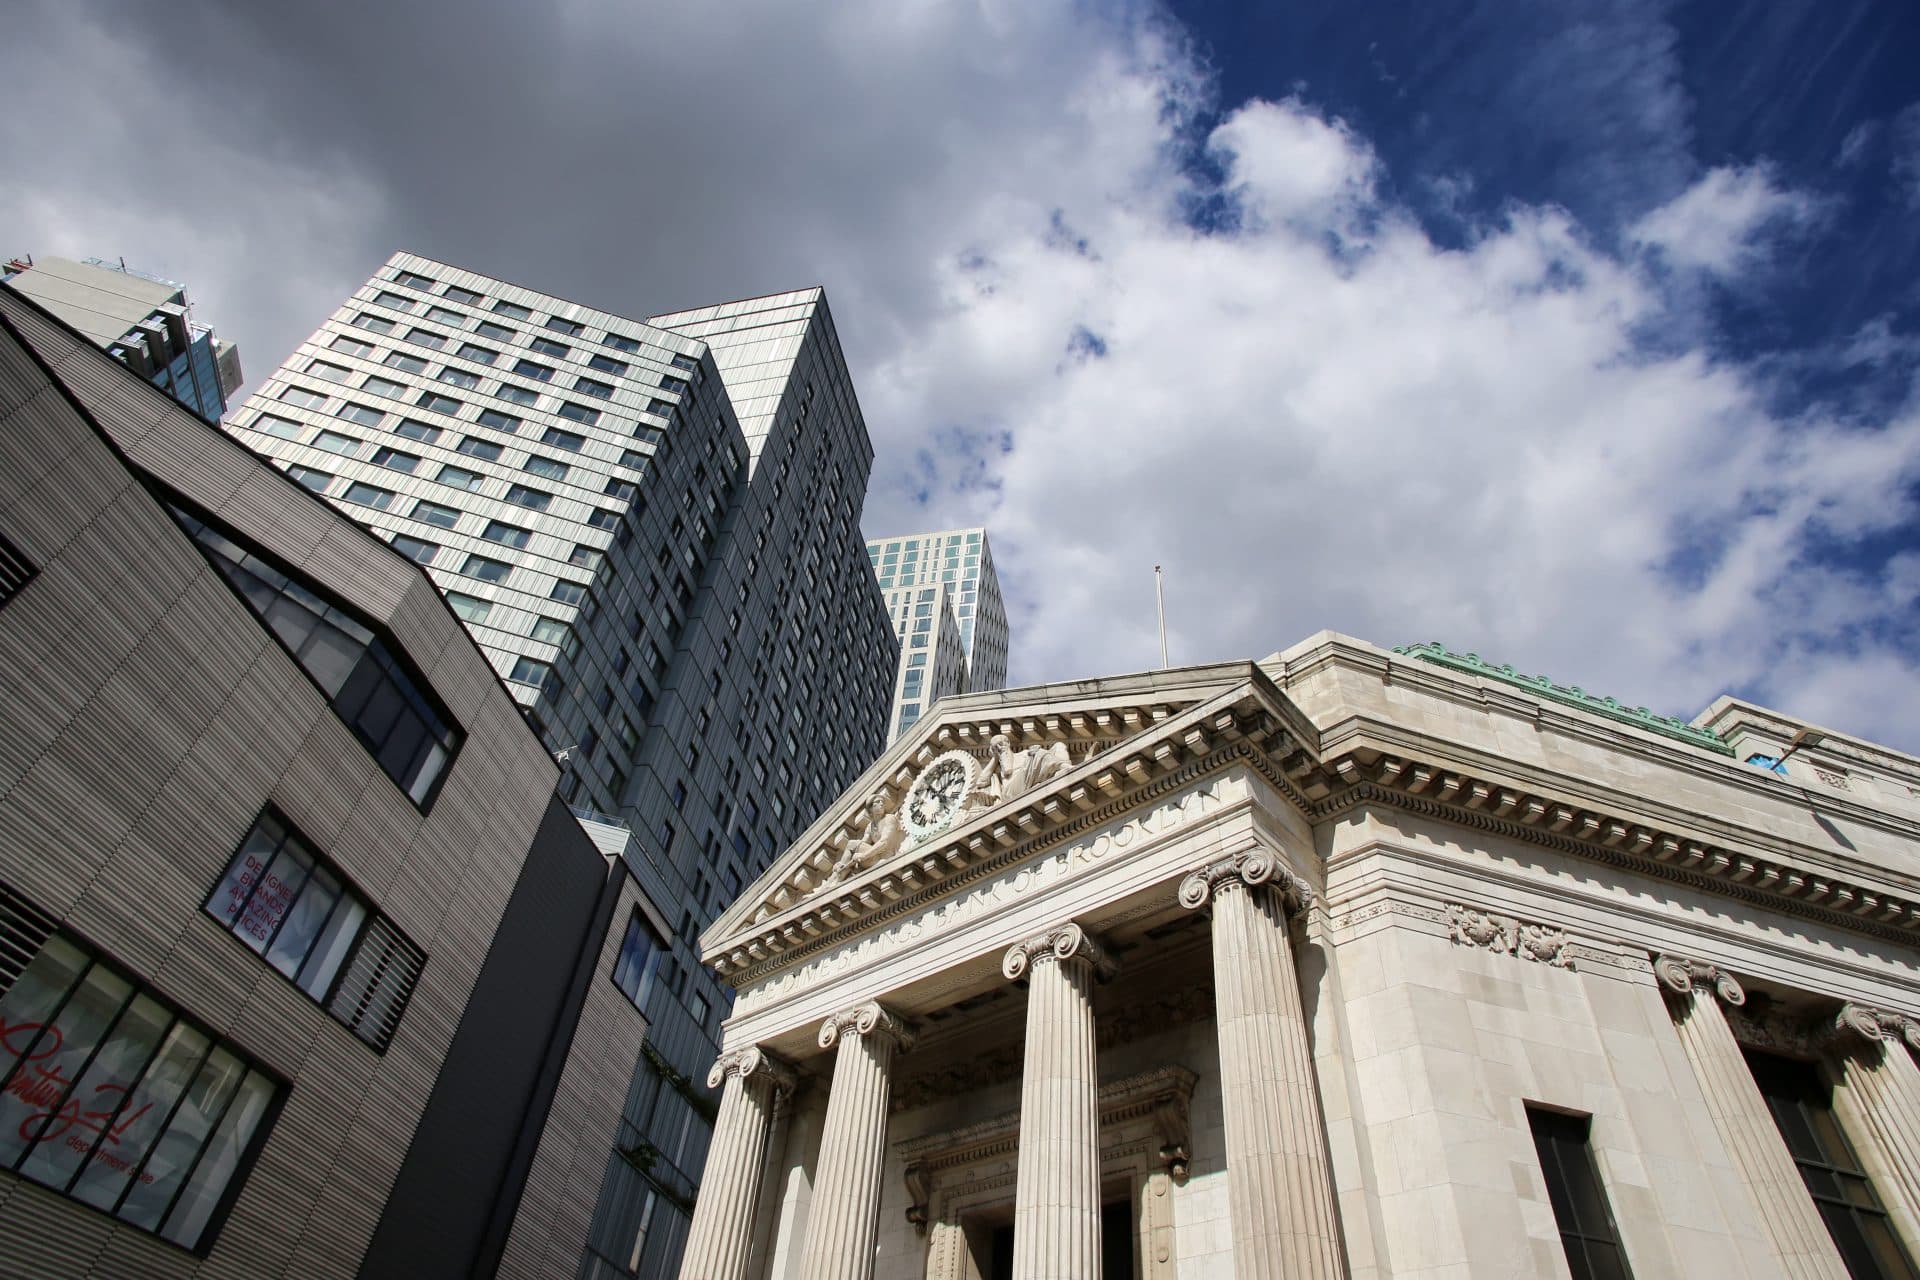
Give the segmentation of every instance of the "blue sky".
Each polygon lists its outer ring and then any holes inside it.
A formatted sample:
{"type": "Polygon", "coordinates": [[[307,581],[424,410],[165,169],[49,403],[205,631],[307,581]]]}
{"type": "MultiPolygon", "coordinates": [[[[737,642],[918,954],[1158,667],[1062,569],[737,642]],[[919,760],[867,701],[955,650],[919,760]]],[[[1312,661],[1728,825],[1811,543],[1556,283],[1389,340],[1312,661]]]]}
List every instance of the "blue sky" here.
{"type": "Polygon", "coordinates": [[[815,283],[826,285],[876,451],[866,532],[987,524],[1011,601],[1013,679],[1022,683],[1138,669],[1157,661],[1151,566],[1165,564],[1174,661],[1259,657],[1329,627],[1386,645],[1431,639],[1678,715],[1732,691],[1843,730],[1920,750],[1920,78],[1920,21],[1906,2],[1544,0],[1152,5],[1002,0],[647,7],[606,0],[293,6],[186,0],[152,13],[82,0],[32,0],[10,24],[12,118],[60,103],[63,146],[17,149],[0,202],[8,252],[111,254],[182,280],[256,373],[270,368],[390,252],[403,247],[634,316],[815,283]],[[127,103],[164,101],[184,121],[162,148],[127,103]]]}

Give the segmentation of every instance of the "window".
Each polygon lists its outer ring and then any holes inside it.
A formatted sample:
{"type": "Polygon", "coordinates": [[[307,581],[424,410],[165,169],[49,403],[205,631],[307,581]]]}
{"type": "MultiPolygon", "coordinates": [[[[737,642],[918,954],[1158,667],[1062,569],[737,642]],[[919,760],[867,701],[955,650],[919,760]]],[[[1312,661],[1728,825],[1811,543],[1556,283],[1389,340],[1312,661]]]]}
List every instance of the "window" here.
{"type": "Polygon", "coordinates": [[[621,520],[619,514],[616,510],[601,508],[595,508],[590,511],[586,521],[590,526],[603,529],[617,526],[621,520]]]}
{"type": "Polygon", "coordinates": [[[530,389],[502,382],[497,388],[496,395],[501,399],[523,406],[534,406],[538,404],[539,398],[538,394],[530,389]]]}
{"type": "Polygon", "coordinates": [[[437,544],[406,535],[395,535],[392,540],[393,547],[402,554],[422,564],[430,564],[440,548],[437,544]]]}
{"type": "Polygon", "coordinates": [[[348,501],[382,510],[386,509],[396,495],[389,491],[360,481],[349,482],[343,496],[348,501]]]}
{"type": "Polygon", "coordinates": [[[509,486],[506,496],[507,501],[536,511],[545,511],[551,503],[552,494],[525,486],[516,484],[509,486]]]}
{"type": "Polygon", "coordinates": [[[591,368],[619,376],[625,376],[628,372],[630,367],[627,363],[599,353],[595,353],[589,357],[588,363],[591,368]]]}
{"type": "Polygon", "coordinates": [[[442,291],[444,297],[462,304],[472,306],[477,305],[483,300],[481,295],[473,291],[457,286],[449,284],[442,291]]]}
{"type": "Polygon", "coordinates": [[[567,465],[539,455],[529,455],[524,465],[525,471],[555,480],[565,480],[569,471],[567,465]]]}
{"type": "Polygon", "coordinates": [[[504,315],[512,319],[524,321],[531,319],[531,313],[527,308],[504,301],[496,301],[491,309],[496,313],[504,315]]]}
{"type": "Polygon", "coordinates": [[[37,570],[11,542],[0,535],[0,605],[4,605],[16,596],[37,574],[37,570]]]}
{"type": "Polygon", "coordinates": [[[498,352],[492,349],[471,342],[462,344],[455,354],[459,357],[470,361],[487,365],[492,365],[498,356],[498,352]]]}
{"type": "Polygon", "coordinates": [[[512,372],[518,375],[544,382],[550,380],[556,371],[553,367],[523,358],[517,361],[512,372]]]}
{"type": "Polygon", "coordinates": [[[399,271],[394,278],[396,282],[408,287],[425,291],[430,290],[435,281],[418,274],[406,271],[399,271]]]}
{"type": "Polygon", "coordinates": [[[565,358],[570,354],[571,348],[564,344],[542,336],[536,335],[531,337],[528,344],[531,349],[546,354],[565,358]]]}
{"type": "Polygon", "coordinates": [[[469,622],[484,623],[490,612],[490,602],[481,598],[458,592],[447,592],[444,597],[456,615],[469,622]]]}
{"type": "Polygon", "coordinates": [[[331,349],[350,356],[361,357],[369,356],[375,349],[373,345],[349,336],[342,335],[337,337],[328,345],[331,349]]]}
{"type": "Polygon", "coordinates": [[[411,329],[405,336],[405,340],[415,344],[438,350],[442,348],[447,340],[446,335],[416,327],[411,329]]]}
{"type": "Polygon", "coordinates": [[[637,353],[640,349],[640,344],[637,340],[617,334],[609,333],[603,340],[604,344],[614,349],[630,353],[637,353]]]}
{"type": "Polygon", "coordinates": [[[643,1007],[664,952],[661,944],[637,910],[630,918],[612,975],[613,983],[638,1007],[643,1007]]]}
{"type": "Polygon", "coordinates": [[[464,325],[466,318],[460,313],[444,307],[436,306],[430,306],[426,312],[426,317],[433,321],[457,327],[464,325]]]}
{"type": "Polygon", "coordinates": [[[290,386],[277,397],[282,401],[301,407],[316,409],[323,409],[329,402],[329,398],[305,388],[296,386],[290,386]]]}
{"type": "Polygon", "coordinates": [[[455,528],[460,513],[456,509],[425,500],[416,503],[410,514],[415,519],[444,528],[455,528]]]}
{"type": "Polygon", "coordinates": [[[259,414],[250,425],[254,429],[283,439],[298,440],[302,433],[301,425],[291,420],[268,414],[259,414]]]}
{"type": "Polygon", "coordinates": [[[411,312],[413,308],[413,302],[405,297],[389,291],[380,291],[373,300],[378,304],[396,310],[404,312],[411,312]]]}
{"type": "Polygon", "coordinates": [[[574,389],[585,394],[604,399],[611,399],[615,388],[610,384],[582,376],[575,379],[574,389]]]}
{"type": "Polygon", "coordinates": [[[390,379],[370,374],[361,384],[362,389],[373,394],[399,398],[407,389],[404,385],[390,379]]]}
{"type": "Polygon", "coordinates": [[[357,448],[358,442],[350,437],[332,431],[322,430],[316,436],[312,442],[314,446],[327,451],[351,457],[357,456],[357,448]]]}
{"type": "Polygon", "coordinates": [[[521,418],[490,408],[481,410],[477,420],[481,425],[510,434],[516,433],[522,422],[521,418]]]}
{"type": "Polygon", "coordinates": [[[576,544],[572,549],[569,555],[569,563],[578,566],[591,568],[598,564],[603,553],[598,549],[586,544],[576,544]]]}
{"type": "MultiPolygon", "coordinates": [[[[1812,1198],[1853,1280],[1913,1280],[1918,1273],[1892,1230],[1885,1209],[1832,1111],[1829,1087],[1815,1065],[1751,1052],[1748,1064],[1812,1198]]],[[[1900,1045],[1889,1043],[1890,1051],[1902,1052],[1900,1045]]]]}
{"type": "Polygon", "coordinates": [[[512,567],[506,563],[475,554],[469,556],[460,571],[463,575],[498,584],[506,580],[512,567]]]}
{"type": "Polygon", "coordinates": [[[529,633],[530,638],[538,642],[565,647],[571,632],[566,624],[556,619],[537,616],[529,633]]]}
{"type": "Polygon", "coordinates": [[[493,322],[481,320],[475,325],[475,332],[479,335],[499,341],[510,341],[514,336],[514,330],[493,322]]]}
{"type": "Polygon", "coordinates": [[[583,326],[576,322],[558,317],[550,317],[546,323],[546,328],[570,336],[577,336],[583,332],[583,326]]]}
{"type": "Polygon", "coordinates": [[[0,1023],[11,1030],[0,1042],[0,1166],[187,1249],[206,1249],[220,1229],[231,1191],[245,1179],[265,1135],[280,1087],[235,1049],[59,929],[55,922],[12,891],[0,886],[0,930],[12,939],[26,962],[0,1002],[0,1023]]]}
{"type": "Polygon", "coordinates": [[[539,686],[549,675],[551,668],[549,664],[522,656],[515,661],[508,678],[516,682],[539,686]]]}
{"type": "Polygon", "coordinates": [[[549,427],[542,433],[541,441],[546,444],[576,452],[580,451],[585,443],[585,438],[579,434],[555,428],[549,427]]]}
{"type": "Polygon", "coordinates": [[[438,428],[419,420],[407,418],[402,420],[392,428],[395,433],[407,438],[426,443],[432,443],[438,439],[440,432],[438,428]]]}
{"type": "Polygon", "coordinates": [[[600,419],[601,415],[599,410],[571,402],[562,401],[556,410],[560,416],[587,425],[595,425],[600,419]]]}
{"type": "Polygon", "coordinates": [[[412,474],[422,459],[417,456],[387,447],[380,447],[375,450],[372,460],[375,464],[404,473],[412,474]]]}
{"type": "Polygon", "coordinates": [[[496,520],[490,520],[484,528],[481,535],[483,539],[520,549],[526,548],[531,535],[531,530],[496,520]]]}
{"type": "Polygon", "coordinates": [[[371,911],[366,901],[271,808],[255,822],[204,905],[204,910],[375,1050],[385,1050],[426,960],[424,952],[400,935],[390,922],[371,911]]]}
{"type": "Polygon", "coordinates": [[[1630,1280],[1630,1272],[1590,1148],[1588,1118],[1527,1107],[1526,1112],[1558,1229],[1574,1280],[1630,1280]]]}
{"type": "Polygon", "coordinates": [[[403,351],[395,350],[387,354],[381,362],[385,365],[413,375],[423,373],[427,366],[426,360],[403,351]]]}
{"type": "Polygon", "coordinates": [[[351,371],[345,367],[319,360],[312,360],[304,370],[313,376],[336,383],[345,383],[351,375],[351,371]]]}
{"type": "Polygon", "coordinates": [[[464,389],[476,389],[479,384],[479,376],[471,372],[451,366],[444,366],[435,376],[436,380],[464,389]]]}
{"type": "Polygon", "coordinates": [[[584,599],[586,592],[585,585],[563,579],[556,582],[550,592],[550,598],[564,604],[577,605],[584,599]]]}
{"type": "Polygon", "coordinates": [[[450,397],[430,391],[426,391],[421,393],[416,403],[432,411],[448,415],[456,415],[461,406],[461,402],[450,397]]]}
{"type": "Polygon", "coordinates": [[[380,635],[317,583],[292,576],[234,538],[175,508],[172,514],[327,697],[335,711],[382,768],[419,807],[426,808],[462,739],[429,690],[402,662],[380,635]]]}
{"type": "Polygon", "coordinates": [[[454,448],[457,453],[478,458],[487,461],[496,461],[502,456],[502,449],[500,445],[474,437],[463,437],[454,448]]]}
{"type": "Polygon", "coordinates": [[[462,466],[454,466],[450,463],[440,469],[440,474],[434,477],[441,484],[450,484],[457,489],[477,489],[484,478],[480,472],[475,472],[462,466]]]}
{"type": "Polygon", "coordinates": [[[384,318],[368,313],[360,313],[354,317],[350,323],[356,327],[383,334],[390,334],[395,327],[393,322],[384,318]]]}
{"type": "Polygon", "coordinates": [[[290,477],[314,493],[324,493],[334,477],[330,474],[315,468],[295,464],[288,467],[285,473],[290,477]]]}
{"type": "Polygon", "coordinates": [[[672,402],[656,398],[649,400],[648,411],[659,416],[666,417],[670,416],[675,406],[672,402]]]}

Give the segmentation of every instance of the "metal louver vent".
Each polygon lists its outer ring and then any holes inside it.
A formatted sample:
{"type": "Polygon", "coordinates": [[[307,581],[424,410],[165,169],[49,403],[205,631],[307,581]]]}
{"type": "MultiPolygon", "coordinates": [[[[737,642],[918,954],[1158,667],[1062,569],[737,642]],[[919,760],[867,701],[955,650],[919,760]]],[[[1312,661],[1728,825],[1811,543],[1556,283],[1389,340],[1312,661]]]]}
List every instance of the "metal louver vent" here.
{"type": "Polygon", "coordinates": [[[38,572],[19,550],[3,536],[0,536],[0,606],[5,606],[38,572]]]}
{"type": "Polygon", "coordinates": [[[4,999],[19,976],[38,954],[58,927],[56,920],[4,884],[0,884],[0,999],[4,999]]]}
{"type": "Polygon", "coordinates": [[[427,957],[423,951],[404,937],[384,918],[375,918],[367,928],[327,1007],[331,1014],[377,1051],[385,1050],[404,1011],[427,957]]]}

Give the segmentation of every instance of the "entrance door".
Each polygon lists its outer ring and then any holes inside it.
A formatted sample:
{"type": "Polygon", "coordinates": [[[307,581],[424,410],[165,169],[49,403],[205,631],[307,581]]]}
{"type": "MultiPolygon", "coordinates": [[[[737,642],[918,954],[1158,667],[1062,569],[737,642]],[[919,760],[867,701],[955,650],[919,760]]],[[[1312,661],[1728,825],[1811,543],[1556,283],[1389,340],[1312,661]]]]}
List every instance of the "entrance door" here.
{"type": "MultiPolygon", "coordinates": [[[[1099,1280],[1136,1280],[1137,1274],[1135,1254],[1136,1236],[1133,1205],[1127,1200],[1119,1200],[1103,1205],[1101,1219],[1102,1245],[1102,1274],[1099,1280]]],[[[1013,1280],[1013,1258],[1014,1224],[1006,1223],[992,1228],[987,1241],[987,1258],[982,1280],[1013,1280]]]]}

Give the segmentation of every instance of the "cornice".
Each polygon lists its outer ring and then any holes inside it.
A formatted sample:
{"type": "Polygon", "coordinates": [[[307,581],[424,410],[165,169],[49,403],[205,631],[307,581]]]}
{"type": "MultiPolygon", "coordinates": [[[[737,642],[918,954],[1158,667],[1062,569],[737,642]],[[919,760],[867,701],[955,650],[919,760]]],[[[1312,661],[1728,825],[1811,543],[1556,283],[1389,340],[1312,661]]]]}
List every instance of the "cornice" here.
{"type": "Polygon", "coordinates": [[[1817,872],[1649,822],[1645,816],[1610,811],[1607,806],[1577,804],[1528,788],[1395,756],[1380,756],[1369,764],[1350,754],[1322,767],[1349,784],[1308,810],[1314,822],[1329,820],[1370,802],[1442,819],[1648,875],[1717,896],[1731,898],[1849,931],[1913,945],[1920,940],[1920,903],[1825,872],[1817,872]]]}

